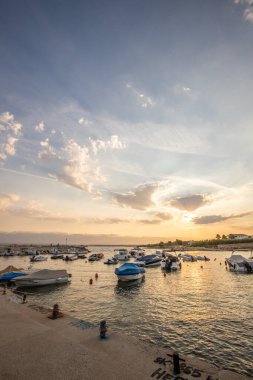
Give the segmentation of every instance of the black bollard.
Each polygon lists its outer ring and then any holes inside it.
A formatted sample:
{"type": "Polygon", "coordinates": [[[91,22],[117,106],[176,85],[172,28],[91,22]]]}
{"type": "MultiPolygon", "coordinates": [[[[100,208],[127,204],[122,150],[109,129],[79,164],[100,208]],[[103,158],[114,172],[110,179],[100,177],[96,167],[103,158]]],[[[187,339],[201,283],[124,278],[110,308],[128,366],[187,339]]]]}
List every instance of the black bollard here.
{"type": "Polygon", "coordinates": [[[174,352],[173,355],[173,364],[174,374],[180,374],[180,369],[179,358],[179,354],[176,352],[174,352]]]}

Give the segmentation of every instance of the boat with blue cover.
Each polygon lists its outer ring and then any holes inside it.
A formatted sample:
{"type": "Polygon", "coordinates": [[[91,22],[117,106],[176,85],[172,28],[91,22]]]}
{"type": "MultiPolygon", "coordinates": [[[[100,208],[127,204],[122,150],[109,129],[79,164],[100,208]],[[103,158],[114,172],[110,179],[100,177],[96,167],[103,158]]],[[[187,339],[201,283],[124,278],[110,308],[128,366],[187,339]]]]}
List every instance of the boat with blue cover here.
{"type": "Polygon", "coordinates": [[[126,263],[124,264],[118,268],[115,269],[115,273],[120,281],[131,281],[143,278],[145,273],[145,269],[136,265],[137,264],[131,263],[126,263]]]}
{"type": "Polygon", "coordinates": [[[15,272],[8,272],[10,273],[6,273],[0,276],[0,281],[6,281],[6,282],[10,281],[14,278],[23,276],[27,276],[28,274],[29,273],[15,272]]]}

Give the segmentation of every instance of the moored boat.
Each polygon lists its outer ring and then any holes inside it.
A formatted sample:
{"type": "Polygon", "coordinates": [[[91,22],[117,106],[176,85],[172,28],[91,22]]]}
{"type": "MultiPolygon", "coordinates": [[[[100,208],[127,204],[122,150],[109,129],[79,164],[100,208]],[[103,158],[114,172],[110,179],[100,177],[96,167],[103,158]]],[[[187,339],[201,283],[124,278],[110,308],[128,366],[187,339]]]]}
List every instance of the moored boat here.
{"type": "Polygon", "coordinates": [[[228,268],[230,271],[246,273],[253,273],[253,259],[252,257],[248,258],[248,259],[241,255],[237,254],[234,254],[232,251],[232,254],[230,258],[226,258],[225,263],[228,268]]]}
{"type": "Polygon", "coordinates": [[[145,273],[145,269],[136,265],[133,263],[124,263],[124,264],[120,266],[121,267],[115,269],[115,273],[120,281],[125,281],[123,282],[137,280],[143,278],[143,277],[145,273]]]}
{"type": "Polygon", "coordinates": [[[101,260],[104,256],[104,254],[102,253],[95,253],[89,256],[88,261],[92,262],[101,260]]]}
{"type": "Polygon", "coordinates": [[[137,259],[137,261],[144,262],[145,262],[145,267],[153,267],[160,266],[160,263],[162,259],[162,257],[160,257],[155,254],[150,254],[152,255],[147,255],[141,258],[137,259]]]}
{"type": "Polygon", "coordinates": [[[118,253],[115,253],[114,257],[120,261],[127,261],[129,260],[131,256],[128,251],[127,249],[122,248],[120,249],[115,249],[114,251],[118,253]]]}
{"type": "Polygon", "coordinates": [[[19,277],[15,277],[12,279],[12,283],[13,281],[17,287],[26,287],[30,286],[32,287],[36,286],[40,286],[65,283],[69,282],[69,275],[66,270],[51,270],[45,269],[43,270],[37,271],[33,273],[26,276],[19,277]]]}
{"type": "Polygon", "coordinates": [[[115,258],[107,258],[109,259],[105,261],[104,264],[111,265],[116,265],[119,261],[115,258]]]}
{"type": "Polygon", "coordinates": [[[30,261],[33,262],[38,262],[47,261],[48,258],[44,256],[34,256],[30,258],[30,261]]]}
{"type": "Polygon", "coordinates": [[[161,269],[165,270],[166,271],[175,271],[181,269],[181,263],[178,257],[173,255],[169,255],[169,256],[162,260],[161,263],[161,269]]]}

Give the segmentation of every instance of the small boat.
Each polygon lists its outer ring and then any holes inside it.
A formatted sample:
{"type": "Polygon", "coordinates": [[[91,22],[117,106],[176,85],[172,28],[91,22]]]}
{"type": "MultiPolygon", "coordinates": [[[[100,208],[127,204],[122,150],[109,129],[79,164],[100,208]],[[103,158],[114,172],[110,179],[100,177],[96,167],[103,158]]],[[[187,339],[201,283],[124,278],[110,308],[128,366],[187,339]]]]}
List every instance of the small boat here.
{"type": "Polygon", "coordinates": [[[198,261],[210,261],[210,259],[208,257],[204,256],[195,256],[198,261]]]}
{"type": "Polygon", "coordinates": [[[137,246],[133,248],[129,251],[130,255],[136,257],[136,255],[145,255],[145,250],[142,248],[138,246],[137,246]]]}
{"type": "Polygon", "coordinates": [[[234,254],[232,251],[232,254],[230,258],[226,258],[225,261],[226,266],[227,266],[230,271],[248,273],[253,273],[253,259],[252,257],[248,258],[248,259],[241,255],[237,254],[234,254]]]}
{"type": "Polygon", "coordinates": [[[181,269],[181,263],[177,256],[171,255],[169,255],[169,256],[162,260],[161,263],[161,269],[165,270],[166,271],[175,271],[181,269]]]}
{"type": "Polygon", "coordinates": [[[78,256],[75,254],[71,254],[73,255],[66,255],[64,258],[65,261],[73,261],[78,259],[78,256]]]}
{"type": "Polygon", "coordinates": [[[44,256],[34,256],[30,258],[30,261],[33,262],[38,262],[47,261],[48,258],[44,256]]]}
{"type": "Polygon", "coordinates": [[[91,261],[92,262],[101,260],[104,256],[104,254],[102,253],[96,253],[98,254],[93,254],[89,256],[88,261],[91,261]]]}
{"type": "Polygon", "coordinates": [[[137,261],[144,262],[145,262],[145,267],[153,267],[160,266],[160,262],[162,261],[162,257],[160,257],[155,254],[150,254],[152,255],[147,255],[137,260],[137,261]]]}
{"type": "Polygon", "coordinates": [[[143,278],[145,273],[145,269],[136,265],[133,263],[126,263],[115,269],[115,273],[120,281],[130,281],[137,280],[143,278]]]}
{"type": "Polygon", "coordinates": [[[197,257],[192,255],[186,254],[179,254],[178,257],[180,257],[183,261],[184,262],[192,262],[197,261],[197,257]]]}
{"type": "Polygon", "coordinates": [[[52,259],[56,260],[57,259],[63,259],[64,258],[64,254],[58,253],[56,253],[52,255],[51,258],[52,259]]]}
{"type": "Polygon", "coordinates": [[[109,258],[108,260],[103,263],[109,265],[114,265],[118,263],[119,261],[115,258],[109,258]]]}
{"type": "Polygon", "coordinates": [[[45,269],[43,270],[37,271],[33,273],[26,276],[19,277],[15,277],[12,279],[12,283],[13,281],[17,287],[25,287],[32,286],[30,287],[39,286],[50,285],[55,284],[68,283],[69,281],[69,275],[66,270],[51,270],[45,269]]]}
{"type": "Polygon", "coordinates": [[[121,248],[123,249],[116,249],[113,251],[118,252],[113,256],[120,261],[127,261],[129,260],[131,256],[128,251],[129,250],[125,249],[121,248]]]}

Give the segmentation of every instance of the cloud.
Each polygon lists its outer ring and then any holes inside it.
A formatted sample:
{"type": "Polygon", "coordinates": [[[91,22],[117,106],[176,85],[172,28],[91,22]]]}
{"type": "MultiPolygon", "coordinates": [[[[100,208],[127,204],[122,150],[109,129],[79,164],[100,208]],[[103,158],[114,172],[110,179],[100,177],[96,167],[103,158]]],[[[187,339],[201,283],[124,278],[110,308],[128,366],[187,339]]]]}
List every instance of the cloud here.
{"type": "Polygon", "coordinates": [[[40,142],[41,147],[43,147],[43,149],[42,150],[38,152],[38,158],[42,160],[51,158],[56,156],[57,155],[54,149],[49,143],[49,139],[47,137],[45,140],[40,142]]]}
{"type": "Polygon", "coordinates": [[[81,125],[85,125],[86,126],[90,124],[91,123],[87,118],[83,117],[81,117],[78,121],[79,124],[81,125]]]}
{"type": "Polygon", "coordinates": [[[246,212],[248,213],[242,213],[242,214],[226,216],[216,215],[210,215],[197,217],[193,219],[193,222],[196,224],[209,224],[216,223],[231,219],[240,218],[251,214],[251,212],[246,212]]]}
{"type": "Polygon", "coordinates": [[[195,194],[197,195],[193,195],[186,197],[180,197],[173,199],[170,201],[170,205],[180,210],[194,211],[195,210],[207,204],[208,202],[203,195],[195,194]]]}
{"type": "Polygon", "coordinates": [[[43,121],[39,122],[35,127],[35,129],[37,132],[41,132],[40,133],[44,131],[45,127],[45,125],[43,121]]]}
{"type": "Polygon", "coordinates": [[[3,161],[7,159],[7,156],[14,156],[16,153],[16,144],[19,139],[20,135],[21,137],[22,124],[17,121],[14,119],[14,115],[8,112],[1,113],[0,116],[0,161],[2,160],[3,161]]]}
{"type": "Polygon", "coordinates": [[[111,140],[104,141],[106,140],[92,140],[91,138],[89,139],[92,147],[93,153],[96,155],[99,150],[103,150],[105,151],[109,149],[113,149],[111,150],[118,149],[124,149],[126,148],[126,144],[121,141],[117,135],[112,135],[110,139],[111,140]]]}
{"type": "MultiPolygon", "coordinates": [[[[13,216],[18,217],[29,219],[46,221],[61,222],[66,222],[71,223],[78,222],[80,219],[72,217],[67,217],[60,213],[59,212],[47,210],[45,205],[35,200],[31,200],[23,207],[13,207],[11,208],[7,207],[6,210],[8,214],[13,216]]],[[[15,201],[19,200],[19,197],[15,196],[10,204],[10,205],[15,201]]],[[[0,203],[1,205],[1,200],[0,203]]]]}
{"type": "Polygon", "coordinates": [[[123,207],[127,207],[140,210],[144,210],[153,206],[154,206],[153,199],[152,201],[152,196],[157,186],[156,184],[146,184],[144,185],[138,186],[135,190],[127,193],[119,194],[121,193],[116,193],[113,195],[113,199],[120,205],[123,207]]]}
{"type": "Polygon", "coordinates": [[[19,200],[19,196],[15,194],[0,194],[0,210],[4,211],[5,210],[7,209],[13,204],[19,200]]]}
{"type": "Polygon", "coordinates": [[[155,213],[155,217],[156,216],[160,219],[164,221],[168,221],[172,219],[173,218],[171,214],[162,212],[157,212],[159,213],[155,213]]]}
{"type": "Polygon", "coordinates": [[[240,4],[246,7],[244,11],[243,17],[244,15],[244,20],[249,22],[253,23],[253,0],[234,0],[235,5],[236,4],[240,4]]]}
{"type": "Polygon", "coordinates": [[[139,223],[149,225],[154,225],[161,224],[161,220],[159,219],[141,219],[136,221],[139,223]]]}
{"type": "Polygon", "coordinates": [[[155,103],[152,99],[152,98],[146,95],[142,92],[134,87],[133,85],[128,83],[127,85],[126,83],[126,88],[130,90],[135,96],[138,102],[141,106],[141,107],[145,108],[152,107],[156,104],[155,103]]]}
{"type": "Polygon", "coordinates": [[[88,192],[92,192],[92,181],[105,181],[104,177],[100,173],[100,169],[96,161],[91,158],[89,153],[89,149],[85,146],[81,146],[72,139],[68,140],[64,149],[66,156],[67,163],[64,165],[62,173],[56,175],[57,179],[68,184],[77,188],[88,192]]]}

